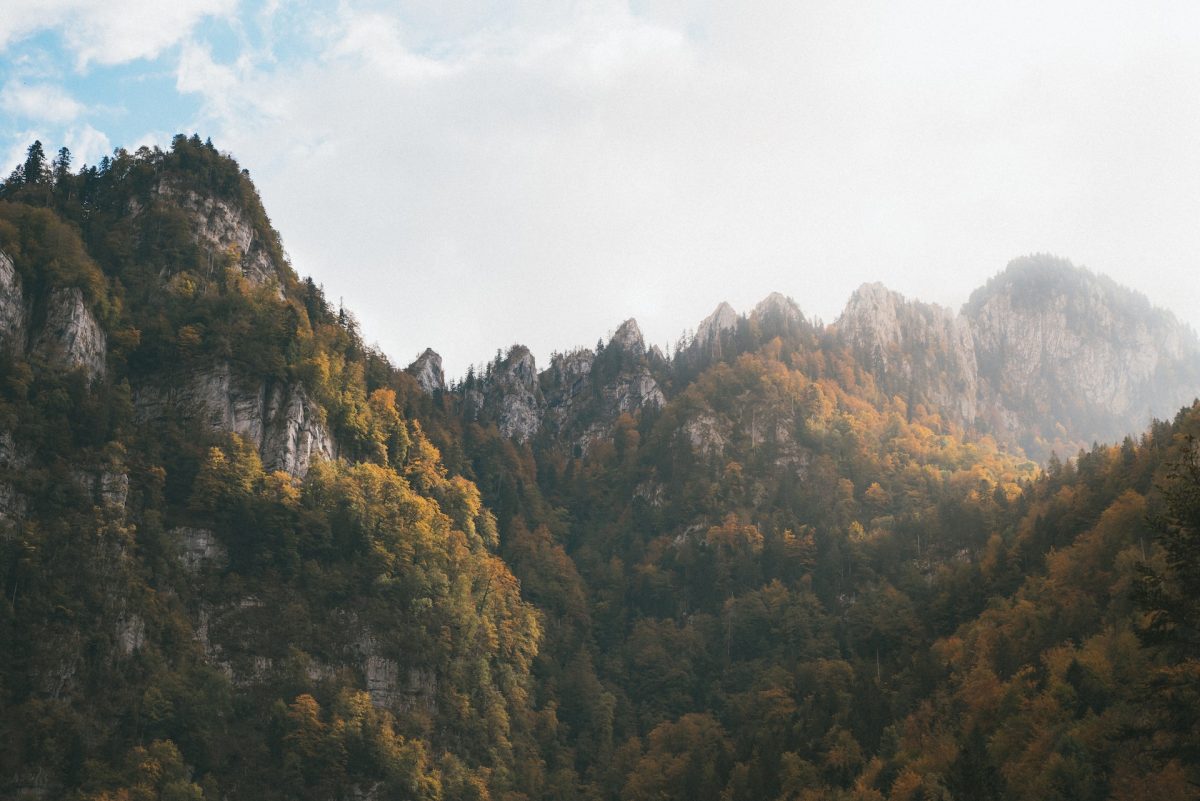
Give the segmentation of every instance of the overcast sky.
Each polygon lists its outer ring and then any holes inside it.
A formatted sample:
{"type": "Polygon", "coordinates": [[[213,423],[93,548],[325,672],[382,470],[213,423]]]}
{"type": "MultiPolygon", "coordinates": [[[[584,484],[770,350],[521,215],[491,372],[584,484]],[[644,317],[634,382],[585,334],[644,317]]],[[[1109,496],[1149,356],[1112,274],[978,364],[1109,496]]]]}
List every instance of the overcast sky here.
{"type": "Polygon", "coordinates": [[[114,147],[168,142],[175,131],[198,132],[249,169],[298,272],[313,277],[358,315],[364,335],[403,365],[428,345],[442,352],[452,375],[517,341],[530,345],[543,366],[552,351],[596,342],[628,317],[637,317],[650,343],[671,344],[724,299],[743,312],[775,289],[793,297],[807,313],[832,322],[857,285],[878,280],[906,294],[957,308],[975,288],[1019,254],[1053,252],[1134,287],[1200,328],[1200,2],[862,2],[404,3],[213,0],[4,0],[0,21],[0,155],[14,166],[35,136],[92,164],[114,147]]]}

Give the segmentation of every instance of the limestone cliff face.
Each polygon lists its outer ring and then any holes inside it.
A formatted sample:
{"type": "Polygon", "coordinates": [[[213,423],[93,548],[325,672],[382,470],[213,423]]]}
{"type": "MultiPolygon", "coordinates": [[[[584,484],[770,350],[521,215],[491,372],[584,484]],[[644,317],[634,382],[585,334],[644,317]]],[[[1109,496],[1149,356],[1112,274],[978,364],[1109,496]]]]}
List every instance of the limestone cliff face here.
{"type": "Polygon", "coordinates": [[[49,298],[45,320],[34,341],[33,350],[35,354],[69,368],[82,368],[90,379],[102,377],[105,372],[106,350],[106,335],[84,302],[83,292],[78,288],[56,289],[49,298]]]}
{"type": "Polygon", "coordinates": [[[805,318],[796,302],[790,298],[778,292],[772,292],[755,306],[750,315],[751,320],[756,321],[761,328],[779,328],[786,329],[803,322],[805,318]]]}
{"type": "Polygon", "coordinates": [[[635,320],[629,319],[622,324],[615,333],[606,350],[616,349],[620,353],[615,377],[604,385],[602,392],[608,412],[618,414],[631,412],[646,407],[662,407],[665,403],[665,397],[651,371],[648,354],[640,328],[635,320]]]}
{"type": "Polygon", "coordinates": [[[27,335],[27,320],[28,312],[20,278],[16,271],[12,261],[6,254],[0,251],[0,348],[18,352],[24,352],[27,335]]]}
{"type": "MultiPolygon", "coordinates": [[[[546,430],[554,438],[583,449],[591,439],[608,434],[619,415],[648,407],[661,407],[666,401],[651,368],[652,362],[667,363],[656,349],[647,351],[641,331],[634,319],[622,324],[599,355],[587,348],[553,356],[549,369],[539,373],[533,356],[525,346],[514,346],[504,358],[490,365],[484,375],[461,390],[463,411],[468,420],[494,421],[502,434],[525,443],[546,430]]],[[[410,370],[420,375],[419,359],[410,370]]]]}
{"type": "Polygon", "coordinates": [[[281,470],[298,477],[304,477],[315,458],[334,459],[337,454],[336,444],[322,420],[319,409],[308,397],[302,385],[272,383],[235,374],[228,363],[222,363],[184,376],[164,377],[135,389],[134,402],[139,422],[153,423],[176,416],[182,419],[199,421],[214,431],[236,433],[258,448],[264,465],[269,470],[281,470]]]}
{"type": "Polygon", "coordinates": [[[995,435],[999,440],[1021,446],[1034,458],[1046,458],[1052,449],[1067,454],[1094,441],[1111,441],[1145,428],[1152,416],[1169,417],[1200,394],[1200,345],[1194,333],[1168,313],[1153,308],[1144,297],[1060,259],[1040,255],[1017,260],[973,295],[958,316],[940,307],[908,300],[878,284],[865,285],[853,294],[834,330],[885,390],[910,402],[929,403],[956,422],[995,435]]]}
{"type": "Polygon", "coordinates": [[[66,370],[82,369],[91,380],[102,378],[106,373],[107,343],[106,334],[89,307],[80,287],[55,288],[44,301],[44,313],[39,324],[31,331],[30,326],[36,299],[26,292],[11,259],[0,252],[0,347],[20,356],[31,352],[53,367],[66,370]]]}
{"type": "Polygon", "coordinates": [[[651,369],[652,362],[666,363],[656,350],[647,351],[641,331],[634,319],[623,322],[600,355],[586,348],[555,357],[550,368],[542,377],[548,403],[547,424],[553,433],[579,451],[586,450],[591,440],[609,435],[619,415],[664,406],[666,399],[651,369]]]}
{"type": "Polygon", "coordinates": [[[979,387],[973,336],[967,323],[952,312],[936,305],[907,300],[901,295],[877,283],[864,285],[854,292],[836,327],[837,334],[851,347],[861,363],[873,373],[884,392],[902,397],[911,407],[915,402],[932,404],[957,422],[969,426],[975,422],[979,387]]]}
{"type": "Polygon", "coordinates": [[[1167,312],[1154,309],[1143,296],[1059,259],[1039,255],[1014,261],[1009,268],[973,294],[963,311],[973,331],[985,402],[993,419],[1030,446],[1034,440],[1051,441],[1056,422],[1075,439],[1088,444],[1094,440],[1111,440],[1144,428],[1153,416],[1169,417],[1200,393],[1200,344],[1194,334],[1167,312]]]}
{"type": "Polygon", "coordinates": [[[427,393],[431,394],[445,389],[445,379],[442,364],[442,359],[440,355],[428,347],[414,362],[407,367],[406,371],[415,378],[419,386],[427,393]]]}
{"type": "Polygon", "coordinates": [[[540,429],[545,407],[545,400],[540,387],[535,359],[526,346],[515,345],[503,359],[493,363],[478,385],[468,388],[464,394],[464,409],[469,419],[495,421],[502,435],[524,442],[536,435],[540,429]]]}
{"type": "Polygon", "coordinates": [[[696,330],[695,341],[705,346],[718,337],[723,331],[735,329],[737,325],[738,316],[735,310],[726,302],[721,302],[717,308],[700,323],[696,330]]]}
{"type": "Polygon", "coordinates": [[[199,246],[214,256],[233,255],[244,276],[255,284],[282,283],[282,265],[276,264],[266,238],[271,233],[258,230],[244,209],[222,198],[182,189],[167,180],[158,185],[155,191],[159,199],[176,204],[188,217],[192,234],[199,246]]]}

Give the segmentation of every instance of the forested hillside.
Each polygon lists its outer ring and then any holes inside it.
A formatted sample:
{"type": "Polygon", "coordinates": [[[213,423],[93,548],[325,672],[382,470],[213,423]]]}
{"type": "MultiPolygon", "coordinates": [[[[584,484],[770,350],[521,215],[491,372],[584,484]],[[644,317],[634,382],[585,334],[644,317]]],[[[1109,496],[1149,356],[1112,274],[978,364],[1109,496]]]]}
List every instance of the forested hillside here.
{"type": "Polygon", "coordinates": [[[73,172],[65,149],[51,162],[36,144],[0,191],[0,797],[92,799],[1026,799],[1188,799],[1200,796],[1200,604],[1200,405],[1114,444],[1048,458],[1022,452],[1082,440],[1145,411],[1148,396],[1200,391],[1194,335],[1117,291],[1092,292],[1096,278],[1073,268],[1015,266],[970,302],[962,318],[865,287],[836,326],[813,324],[792,301],[775,294],[744,317],[723,306],[670,356],[647,346],[631,320],[598,347],[557,353],[543,372],[520,345],[447,385],[436,352],[401,370],[365,342],[353,316],[293,271],[245,170],[197,137],[177,136],[169,152],[143,148],[73,172]],[[1004,314],[1051,313],[1011,288],[1049,279],[1064,298],[1083,285],[1088,307],[1141,319],[1142,374],[1074,390],[1055,362],[1087,350],[1107,366],[1126,348],[1075,325],[1069,349],[1045,347],[1036,377],[1013,372],[1004,314]],[[1129,401],[1126,418],[1107,411],[1107,386],[1129,401]]]}

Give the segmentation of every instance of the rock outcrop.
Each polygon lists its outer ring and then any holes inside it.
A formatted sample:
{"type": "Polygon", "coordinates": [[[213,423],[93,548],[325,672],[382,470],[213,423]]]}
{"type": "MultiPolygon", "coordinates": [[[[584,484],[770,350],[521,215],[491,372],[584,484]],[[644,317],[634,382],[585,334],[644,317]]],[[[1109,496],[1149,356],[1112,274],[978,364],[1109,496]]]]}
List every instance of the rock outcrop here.
{"type": "Polygon", "coordinates": [[[784,336],[796,333],[797,329],[805,324],[806,320],[801,310],[794,300],[778,292],[772,292],[755,306],[749,316],[761,333],[767,336],[784,336]]]}
{"type": "Polygon", "coordinates": [[[32,310],[36,307],[35,298],[28,295],[10,257],[0,252],[0,348],[20,357],[31,352],[51,366],[65,370],[82,369],[91,381],[102,377],[106,373],[107,345],[106,334],[87,304],[83,291],[78,287],[62,287],[52,290],[44,300],[44,313],[40,315],[42,321],[31,330],[32,310]]]}
{"type": "Polygon", "coordinates": [[[1170,416],[1200,393],[1200,340],[1169,313],[1153,308],[1143,296],[1058,258],[1039,256],[1020,259],[974,294],[959,315],[933,305],[908,300],[878,284],[865,285],[854,293],[834,329],[873,375],[883,391],[909,402],[929,404],[955,422],[988,432],[1040,459],[1055,449],[1068,454],[1095,441],[1112,441],[1145,427],[1153,416],[1170,416]]]}
{"type": "Polygon", "coordinates": [[[862,364],[874,374],[882,389],[890,395],[898,395],[911,407],[917,403],[931,404],[960,424],[970,426],[975,422],[979,388],[972,332],[966,322],[951,311],[935,305],[911,301],[877,283],[864,285],[855,291],[836,325],[837,332],[852,349],[862,364]]]}
{"type": "Polygon", "coordinates": [[[179,560],[188,571],[196,572],[208,565],[223,566],[227,559],[227,551],[211,529],[188,527],[176,527],[167,533],[179,543],[179,560]]]}
{"type": "Polygon", "coordinates": [[[535,359],[526,346],[514,345],[505,357],[491,364],[478,384],[467,388],[464,393],[464,408],[469,419],[494,421],[503,435],[524,442],[535,436],[540,429],[546,405],[540,385],[535,359]]]}
{"type": "Polygon", "coordinates": [[[430,348],[427,348],[417,359],[406,368],[406,372],[413,376],[423,391],[429,394],[445,390],[445,380],[441,356],[430,348]]]}
{"type": "Polygon", "coordinates": [[[54,290],[48,301],[45,319],[35,339],[33,349],[35,354],[68,368],[82,368],[91,380],[104,376],[106,352],[106,335],[86,305],[82,290],[73,287],[54,290]]]}
{"type": "Polygon", "coordinates": [[[244,210],[235,204],[211,194],[181,189],[169,181],[158,184],[156,192],[159,197],[177,205],[188,215],[192,234],[197,244],[212,257],[229,255],[235,258],[237,265],[247,279],[256,284],[281,283],[282,270],[272,256],[266,237],[269,233],[259,231],[244,210]]]}
{"type": "Polygon", "coordinates": [[[696,330],[695,341],[704,345],[708,344],[718,337],[724,331],[736,329],[738,318],[736,311],[726,302],[721,302],[714,311],[702,320],[696,330]]]}
{"type": "Polygon", "coordinates": [[[549,369],[539,374],[532,354],[523,346],[513,346],[505,357],[489,365],[482,378],[469,379],[462,391],[463,410],[469,420],[494,421],[502,434],[525,443],[547,429],[553,437],[584,450],[592,438],[608,434],[620,414],[663,405],[666,399],[651,369],[652,362],[668,365],[657,350],[648,351],[636,320],[625,320],[599,354],[585,348],[553,356],[549,369]]]}
{"type": "Polygon", "coordinates": [[[320,410],[308,397],[302,385],[276,383],[237,376],[228,363],[220,363],[208,369],[197,371],[185,376],[163,377],[161,381],[136,388],[134,400],[138,421],[152,423],[177,416],[183,419],[198,420],[212,431],[235,433],[258,448],[264,466],[269,470],[281,470],[298,477],[305,476],[314,458],[335,459],[338,449],[322,419],[320,410]]]}
{"type": "Polygon", "coordinates": [[[11,352],[24,353],[27,340],[27,324],[28,310],[20,278],[11,259],[0,251],[0,348],[11,352]]]}
{"type": "Polygon", "coordinates": [[[1078,444],[1112,440],[1145,427],[1152,417],[1170,417],[1200,393],[1200,343],[1193,332],[1166,312],[1152,307],[1146,297],[1052,256],[1020,258],[971,297],[963,312],[973,332],[984,398],[995,429],[1020,439],[1027,449],[1053,445],[1058,425],[1078,444]]]}

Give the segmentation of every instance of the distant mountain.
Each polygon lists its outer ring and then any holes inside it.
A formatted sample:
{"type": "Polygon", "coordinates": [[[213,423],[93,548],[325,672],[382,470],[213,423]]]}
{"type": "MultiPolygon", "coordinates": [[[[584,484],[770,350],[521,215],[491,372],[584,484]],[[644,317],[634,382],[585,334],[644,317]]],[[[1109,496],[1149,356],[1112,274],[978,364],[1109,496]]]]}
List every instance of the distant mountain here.
{"type": "MultiPolygon", "coordinates": [[[[826,329],[813,329],[794,302],[775,292],[744,318],[722,302],[670,360],[652,353],[644,372],[614,377],[608,391],[628,398],[590,422],[592,434],[605,432],[619,413],[648,402],[660,407],[673,388],[684,388],[695,370],[755,349],[772,338],[810,329],[813,350],[825,353],[844,348],[875,379],[875,391],[935,414],[967,431],[990,435],[1007,447],[1018,447],[1040,462],[1055,452],[1067,457],[1098,442],[1112,442],[1143,430],[1155,417],[1166,417],[1200,395],[1200,340],[1192,330],[1133,291],[1053,256],[1031,256],[1013,261],[1006,270],[975,291],[960,313],[904,297],[876,282],[856,289],[839,319],[826,329]]],[[[507,362],[495,364],[495,377],[486,379],[491,404],[468,403],[471,419],[495,419],[504,433],[527,441],[542,431],[541,400],[534,399],[534,361],[527,349],[519,349],[523,382],[509,380],[507,362]]],[[[537,392],[577,397],[590,380],[591,351],[575,351],[542,373],[537,392]]],[[[627,320],[613,340],[636,361],[647,357],[639,333],[627,342],[624,333],[637,325],[627,320]]],[[[569,429],[573,412],[560,396],[553,417],[555,432],[569,429]]]]}

